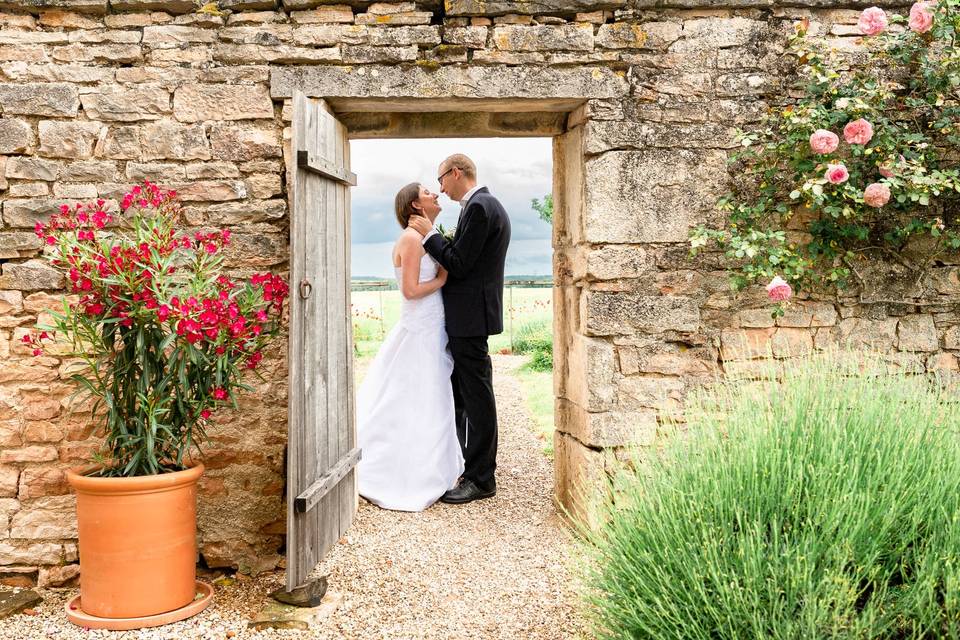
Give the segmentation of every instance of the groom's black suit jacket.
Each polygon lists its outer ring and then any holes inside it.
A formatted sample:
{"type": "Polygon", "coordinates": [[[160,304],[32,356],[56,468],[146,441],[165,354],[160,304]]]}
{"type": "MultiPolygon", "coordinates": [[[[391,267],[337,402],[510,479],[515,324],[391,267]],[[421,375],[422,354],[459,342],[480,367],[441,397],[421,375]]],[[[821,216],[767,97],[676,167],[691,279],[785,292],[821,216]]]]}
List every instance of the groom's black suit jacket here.
{"type": "Polygon", "coordinates": [[[452,242],[446,240],[439,234],[433,235],[423,243],[426,250],[448,273],[448,279],[442,290],[447,333],[451,337],[474,337],[494,335],[502,332],[504,264],[511,233],[510,221],[503,205],[483,186],[473,194],[462,211],[452,242]]]}

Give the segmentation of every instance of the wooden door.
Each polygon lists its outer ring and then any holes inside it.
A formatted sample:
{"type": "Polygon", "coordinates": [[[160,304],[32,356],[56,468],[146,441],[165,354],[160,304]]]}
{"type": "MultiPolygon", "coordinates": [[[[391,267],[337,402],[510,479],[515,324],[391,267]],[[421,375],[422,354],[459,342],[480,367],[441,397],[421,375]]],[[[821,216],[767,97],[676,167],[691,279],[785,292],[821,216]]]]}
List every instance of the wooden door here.
{"type": "Polygon", "coordinates": [[[357,507],[355,468],[360,456],[355,433],[351,311],[350,306],[350,186],[356,185],[356,176],[349,171],[349,145],[345,128],[321,99],[311,99],[298,92],[294,94],[290,167],[290,269],[291,293],[289,351],[289,413],[287,475],[287,590],[300,585],[351,524],[357,507]]]}

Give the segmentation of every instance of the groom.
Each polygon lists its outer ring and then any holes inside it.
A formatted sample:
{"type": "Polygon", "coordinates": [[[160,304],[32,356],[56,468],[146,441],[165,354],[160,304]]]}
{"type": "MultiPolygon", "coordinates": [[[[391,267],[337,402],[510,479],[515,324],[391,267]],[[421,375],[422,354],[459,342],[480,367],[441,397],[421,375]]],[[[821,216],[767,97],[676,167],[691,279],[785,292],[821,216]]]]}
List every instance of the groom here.
{"type": "Polygon", "coordinates": [[[505,257],[511,234],[510,221],[501,203],[483,186],[477,185],[475,164],[464,154],[454,154],[441,163],[438,178],[442,193],[461,204],[461,213],[452,241],[448,241],[436,231],[425,216],[411,216],[409,225],[422,235],[424,248],[448,273],[448,280],[442,290],[448,343],[454,362],[452,381],[458,435],[465,461],[465,470],[458,485],[439,498],[442,502],[459,504],[490,497],[496,494],[495,472],[497,445],[497,420],[492,378],[492,366],[488,351],[488,336],[502,333],[502,305],[505,257]]]}

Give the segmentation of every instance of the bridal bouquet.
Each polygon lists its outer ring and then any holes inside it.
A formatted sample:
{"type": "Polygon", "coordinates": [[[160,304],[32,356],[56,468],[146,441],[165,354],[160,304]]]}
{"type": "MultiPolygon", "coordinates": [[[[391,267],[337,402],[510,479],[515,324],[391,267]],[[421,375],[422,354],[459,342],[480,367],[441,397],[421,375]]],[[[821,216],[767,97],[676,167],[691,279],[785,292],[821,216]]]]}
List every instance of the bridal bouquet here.
{"type": "Polygon", "coordinates": [[[452,242],[456,231],[456,227],[453,227],[449,230],[445,229],[442,224],[438,224],[436,228],[439,234],[445,239],[449,242],[452,242]]]}
{"type": "Polygon", "coordinates": [[[68,290],[80,298],[70,304],[65,296],[62,312],[53,313],[53,326],[43,326],[22,338],[39,356],[46,342],[56,340],[59,353],[84,360],[86,369],[71,376],[79,388],[95,398],[92,415],[105,408],[106,436],[99,462],[103,476],[139,476],[182,470],[189,466],[188,453],[203,442],[206,424],[216,410],[233,401],[236,389],[251,389],[242,382],[244,371],[256,369],[265,346],[279,332],[282,306],[289,289],[283,279],[269,273],[255,274],[246,282],[237,282],[222,274],[222,249],[230,243],[229,230],[184,234],[175,229],[182,212],[175,193],[146,182],[124,196],[119,219],[108,211],[104,201],[61,207],[48,224],[37,223],[35,230],[46,246],[46,258],[69,278],[68,290]]]}

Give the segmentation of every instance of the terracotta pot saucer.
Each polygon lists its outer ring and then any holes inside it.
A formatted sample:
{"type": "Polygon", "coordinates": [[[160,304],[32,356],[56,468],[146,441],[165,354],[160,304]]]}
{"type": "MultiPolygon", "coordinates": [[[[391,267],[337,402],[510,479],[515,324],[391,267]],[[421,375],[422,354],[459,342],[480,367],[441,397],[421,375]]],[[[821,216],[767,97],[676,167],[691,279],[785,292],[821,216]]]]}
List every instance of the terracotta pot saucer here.
{"type": "Polygon", "coordinates": [[[185,606],[175,610],[155,615],[130,618],[106,618],[94,616],[83,612],[81,607],[80,594],[66,602],[65,609],[68,619],[74,624],[91,629],[126,630],[160,626],[183,620],[199,613],[208,607],[213,598],[213,586],[198,580],[196,584],[196,592],[198,597],[185,606]]]}

